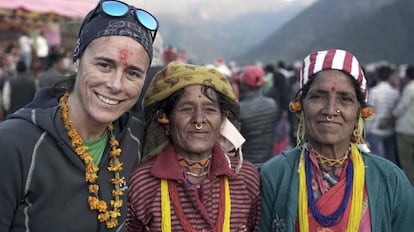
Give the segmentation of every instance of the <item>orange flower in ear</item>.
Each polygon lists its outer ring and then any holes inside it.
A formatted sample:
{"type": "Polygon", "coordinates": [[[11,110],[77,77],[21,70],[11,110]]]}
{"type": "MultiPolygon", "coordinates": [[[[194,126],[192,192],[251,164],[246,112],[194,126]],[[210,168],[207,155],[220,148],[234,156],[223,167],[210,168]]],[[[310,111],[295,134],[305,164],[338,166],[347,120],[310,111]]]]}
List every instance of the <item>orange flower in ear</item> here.
{"type": "Polygon", "coordinates": [[[361,111],[361,117],[364,118],[364,119],[374,115],[375,113],[373,108],[369,106],[366,106],[362,108],[361,111]]]}
{"type": "Polygon", "coordinates": [[[292,112],[300,112],[302,109],[302,107],[301,103],[297,100],[292,100],[289,104],[289,110],[292,112]]]}
{"type": "Polygon", "coordinates": [[[166,114],[162,112],[163,113],[159,113],[162,115],[159,115],[157,121],[162,124],[167,124],[169,123],[169,119],[167,118],[166,114]]]}

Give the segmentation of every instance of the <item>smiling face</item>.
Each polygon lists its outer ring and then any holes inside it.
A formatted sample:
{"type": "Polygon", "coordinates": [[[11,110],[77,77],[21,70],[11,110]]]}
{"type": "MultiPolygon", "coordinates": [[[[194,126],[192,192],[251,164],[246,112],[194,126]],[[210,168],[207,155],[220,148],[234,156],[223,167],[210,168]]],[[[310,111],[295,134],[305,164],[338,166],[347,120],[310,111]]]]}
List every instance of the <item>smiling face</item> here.
{"type": "Polygon", "coordinates": [[[303,101],[303,107],[306,135],[312,145],[318,147],[322,150],[324,146],[334,146],[345,150],[350,145],[352,134],[357,124],[357,118],[359,106],[355,90],[350,78],[342,72],[335,70],[326,70],[318,73],[310,87],[303,101]],[[332,120],[328,121],[327,116],[332,116],[332,120]]]}
{"type": "MultiPolygon", "coordinates": [[[[170,120],[170,125],[171,139],[176,149],[177,153],[189,159],[197,160],[202,159],[208,156],[212,153],[212,149],[218,138],[220,133],[220,129],[223,119],[218,102],[213,102],[202,93],[202,85],[192,85],[184,88],[184,92],[174,106],[169,116],[170,120]],[[197,122],[202,124],[202,129],[197,130],[195,126],[197,122]]],[[[209,96],[216,101],[217,96],[213,89],[208,89],[209,96]]]]}
{"type": "Polygon", "coordinates": [[[133,39],[125,36],[104,36],[93,41],[87,47],[80,61],[74,89],[69,99],[70,113],[80,120],[87,122],[86,124],[101,124],[105,125],[115,120],[128,110],[135,104],[139,97],[144,83],[145,77],[149,64],[149,56],[143,47],[133,39]]]}

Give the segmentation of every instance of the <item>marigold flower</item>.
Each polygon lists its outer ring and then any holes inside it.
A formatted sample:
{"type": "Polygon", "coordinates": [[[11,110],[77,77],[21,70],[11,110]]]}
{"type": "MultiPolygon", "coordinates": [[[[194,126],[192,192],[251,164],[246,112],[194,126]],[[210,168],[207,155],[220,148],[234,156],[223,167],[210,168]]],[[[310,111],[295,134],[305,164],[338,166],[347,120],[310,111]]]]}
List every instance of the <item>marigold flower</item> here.
{"type": "Polygon", "coordinates": [[[81,159],[83,160],[85,164],[88,164],[93,163],[93,158],[87,153],[83,153],[85,154],[80,155],[81,159]]]}
{"type": "Polygon", "coordinates": [[[114,139],[116,138],[111,138],[110,140],[110,144],[112,147],[119,146],[119,144],[118,140],[114,139]]]}
{"type": "Polygon", "coordinates": [[[78,147],[75,149],[75,152],[79,155],[80,155],[88,151],[88,147],[83,145],[78,147]]]}
{"type": "Polygon", "coordinates": [[[112,194],[115,198],[115,196],[120,196],[124,195],[124,192],[122,190],[118,190],[114,189],[112,190],[112,194]]]}
{"type": "Polygon", "coordinates": [[[111,218],[116,218],[120,216],[121,216],[121,215],[119,210],[111,210],[113,211],[109,211],[109,213],[111,218]]]}
{"type": "Polygon", "coordinates": [[[302,110],[302,106],[300,102],[298,100],[294,100],[290,102],[289,105],[289,110],[292,112],[300,112],[302,110]]]}
{"type": "Polygon", "coordinates": [[[72,121],[66,121],[64,124],[65,128],[69,131],[70,131],[73,125],[72,121]]]}
{"type": "Polygon", "coordinates": [[[102,200],[101,199],[97,205],[97,208],[99,212],[105,212],[107,209],[107,205],[105,201],[102,200]]]}
{"type": "MultiPolygon", "coordinates": [[[[68,113],[67,112],[63,112],[62,111],[61,116],[63,119],[67,119],[68,117],[68,113]]],[[[67,125],[68,121],[64,124],[66,129],[67,125]]]]}
{"type": "Polygon", "coordinates": [[[375,113],[373,108],[369,106],[366,106],[362,108],[361,111],[361,117],[364,118],[364,119],[374,115],[375,113]]]}
{"type": "Polygon", "coordinates": [[[169,119],[167,118],[159,118],[158,121],[159,123],[164,124],[168,124],[169,123],[169,119]]]}
{"type": "Polygon", "coordinates": [[[107,129],[111,131],[114,129],[112,122],[111,124],[107,125],[107,129]]]}
{"type": "Polygon", "coordinates": [[[98,215],[98,219],[100,222],[104,222],[108,220],[110,217],[109,211],[108,213],[107,211],[105,212],[99,213],[98,215]]]}
{"type": "Polygon", "coordinates": [[[112,178],[111,181],[112,184],[117,185],[123,184],[125,182],[125,178],[123,177],[119,178],[112,178]]]}
{"type": "Polygon", "coordinates": [[[106,223],[105,222],[107,228],[115,228],[118,224],[118,220],[116,219],[109,219],[111,220],[107,220],[106,223]]]}
{"type": "Polygon", "coordinates": [[[86,172],[91,173],[96,173],[99,169],[99,167],[98,167],[92,163],[88,163],[90,164],[86,165],[85,170],[86,172]]]}
{"type": "Polygon", "coordinates": [[[115,172],[119,172],[123,170],[123,163],[118,163],[116,164],[110,164],[110,167],[106,168],[110,171],[115,172]]]}
{"type": "Polygon", "coordinates": [[[122,149],[120,148],[116,148],[118,149],[115,149],[111,151],[110,152],[110,157],[116,156],[120,156],[120,155],[122,151],[122,149]]]}
{"type": "Polygon", "coordinates": [[[95,183],[98,178],[97,174],[95,173],[90,173],[86,172],[85,175],[85,180],[89,183],[95,183]]]}
{"type": "Polygon", "coordinates": [[[99,185],[95,184],[92,184],[88,186],[89,192],[90,193],[97,194],[99,190],[99,185]]]}
{"type": "Polygon", "coordinates": [[[63,104],[62,104],[61,103],[60,108],[62,112],[62,114],[66,114],[67,115],[68,110],[69,112],[69,107],[67,105],[63,104]]]}
{"type": "Polygon", "coordinates": [[[121,199],[119,200],[111,200],[110,203],[113,208],[121,208],[123,204],[123,200],[121,199]]]}
{"type": "Polygon", "coordinates": [[[90,209],[97,209],[99,202],[99,201],[96,197],[92,196],[89,196],[88,198],[88,202],[90,209]]]}
{"type": "Polygon", "coordinates": [[[162,124],[168,124],[169,122],[169,120],[165,113],[161,111],[158,111],[157,113],[158,117],[157,121],[162,124]]]}
{"type": "Polygon", "coordinates": [[[69,137],[73,139],[74,138],[78,138],[80,137],[76,129],[72,128],[67,132],[67,133],[69,137]]]}

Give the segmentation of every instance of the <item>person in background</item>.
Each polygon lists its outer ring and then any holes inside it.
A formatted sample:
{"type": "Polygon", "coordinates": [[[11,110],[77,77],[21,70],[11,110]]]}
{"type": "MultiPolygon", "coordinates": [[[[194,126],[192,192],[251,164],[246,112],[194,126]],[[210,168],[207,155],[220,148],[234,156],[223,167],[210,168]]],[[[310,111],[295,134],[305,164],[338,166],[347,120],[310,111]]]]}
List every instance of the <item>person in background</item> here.
{"type": "Polygon", "coordinates": [[[245,159],[253,163],[259,168],[262,164],[273,156],[273,148],[274,140],[277,128],[277,118],[279,110],[277,103],[272,98],[264,96],[261,90],[262,86],[265,84],[264,77],[265,73],[262,67],[257,65],[250,65],[244,67],[240,76],[241,84],[240,116],[241,128],[241,133],[246,140],[242,147],[245,159]]]}
{"type": "Polygon", "coordinates": [[[396,155],[396,149],[394,131],[394,127],[392,117],[392,111],[397,103],[399,98],[399,91],[392,86],[390,82],[390,77],[392,73],[392,69],[388,66],[384,65],[377,68],[376,73],[377,81],[375,86],[369,89],[368,104],[375,109],[375,115],[372,117],[366,120],[365,128],[366,134],[366,139],[372,153],[382,156],[392,161],[398,165],[398,161],[396,155]]]}
{"type": "Polygon", "coordinates": [[[301,88],[295,100],[290,103],[291,110],[300,113],[300,124],[298,130],[298,146],[282,153],[264,164],[261,170],[261,210],[260,231],[355,231],[411,231],[413,226],[414,204],[414,189],[400,168],[392,162],[377,155],[367,153],[367,147],[363,140],[363,120],[374,113],[372,108],[366,103],[367,93],[366,79],[357,59],[352,53],[337,48],[310,53],[304,60],[300,81],[301,88]]]}
{"type": "Polygon", "coordinates": [[[43,32],[41,31],[40,31],[34,40],[34,45],[36,57],[40,59],[42,69],[45,70],[48,68],[48,58],[50,51],[49,45],[47,40],[44,36],[43,32]]]}
{"type": "Polygon", "coordinates": [[[49,57],[49,66],[48,68],[42,76],[38,77],[38,84],[39,88],[49,87],[53,87],[55,83],[60,81],[65,75],[68,70],[66,68],[64,64],[64,55],[58,52],[53,52],[49,57]]]}
{"type": "Polygon", "coordinates": [[[0,123],[0,231],[20,232],[27,231],[40,232],[71,231],[94,232],[125,231],[126,200],[130,171],[140,162],[142,137],[136,135],[133,131],[145,129],[131,116],[129,111],[139,98],[152,57],[152,44],[158,28],[157,20],[148,12],[122,2],[104,0],[98,2],[95,8],[90,11],[81,24],[78,40],[74,49],[73,58],[76,73],[66,79],[64,83],[53,88],[45,88],[38,90],[33,101],[0,123]]]}
{"type": "Polygon", "coordinates": [[[400,165],[408,177],[412,185],[414,185],[414,65],[409,65],[406,70],[406,75],[407,82],[402,90],[400,98],[392,113],[395,123],[395,127],[397,150],[398,157],[400,165]]]}
{"type": "Polygon", "coordinates": [[[146,134],[143,154],[146,161],[131,173],[128,197],[127,229],[132,232],[147,231],[159,232],[164,231],[257,231],[260,208],[259,177],[258,171],[251,163],[242,160],[240,147],[244,140],[238,131],[239,123],[238,116],[239,106],[231,86],[227,78],[213,67],[200,66],[176,62],[170,62],[163,70],[156,75],[144,99],[145,115],[148,128],[146,134]]]}
{"type": "Polygon", "coordinates": [[[177,56],[177,52],[175,47],[173,45],[169,44],[163,50],[163,54],[162,58],[164,63],[164,65],[166,65],[171,62],[176,60],[177,56]]]}
{"type": "Polygon", "coordinates": [[[2,64],[3,68],[3,75],[11,77],[16,75],[16,66],[18,61],[21,60],[21,49],[19,45],[15,42],[10,42],[5,49],[3,56],[2,64]]]}
{"type": "Polygon", "coordinates": [[[214,64],[211,65],[207,65],[207,66],[211,66],[215,68],[225,76],[229,81],[232,87],[232,88],[238,102],[240,99],[240,91],[239,86],[238,73],[231,69],[231,68],[226,62],[223,58],[219,57],[214,60],[214,64]]]}
{"type": "Polygon", "coordinates": [[[25,61],[21,60],[17,62],[16,69],[17,74],[4,83],[2,94],[2,102],[5,113],[7,115],[11,114],[23,107],[30,102],[33,98],[37,89],[36,82],[31,72],[27,69],[25,61]]]}
{"type": "Polygon", "coordinates": [[[27,68],[29,68],[31,65],[32,59],[32,55],[33,39],[29,36],[27,32],[23,31],[22,31],[18,39],[18,41],[21,51],[21,60],[23,60],[27,68]]]}
{"type": "Polygon", "coordinates": [[[289,88],[288,81],[290,78],[289,73],[285,68],[284,62],[280,61],[278,64],[279,68],[275,70],[273,65],[269,64],[265,66],[265,70],[273,79],[272,84],[263,95],[274,99],[278,106],[277,124],[275,128],[276,132],[275,133],[273,154],[277,154],[284,150],[288,148],[289,142],[288,130],[287,126],[288,122],[286,118],[287,114],[288,106],[289,88]]]}

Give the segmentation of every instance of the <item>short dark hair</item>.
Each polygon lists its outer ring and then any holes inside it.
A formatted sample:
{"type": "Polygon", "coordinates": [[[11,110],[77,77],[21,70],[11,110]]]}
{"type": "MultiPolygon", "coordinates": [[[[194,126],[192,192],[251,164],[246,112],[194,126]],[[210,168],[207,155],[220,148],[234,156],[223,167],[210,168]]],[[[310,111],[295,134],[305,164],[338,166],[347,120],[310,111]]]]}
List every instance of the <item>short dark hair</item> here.
{"type": "Polygon", "coordinates": [[[414,79],[414,67],[413,65],[409,65],[406,70],[405,74],[407,78],[412,79],[414,79]]]}
{"type": "Polygon", "coordinates": [[[54,52],[49,55],[49,67],[51,67],[55,64],[59,62],[64,58],[64,55],[60,52],[54,52]]]}
{"type": "Polygon", "coordinates": [[[16,71],[19,73],[23,73],[27,71],[27,67],[24,61],[23,60],[19,60],[16,65],[16,71]]]}
{"type": "Polygon", "coordinates": [[[385,81],[385,80],[389,80],[392,73],[392,69],[388,66],[387,65],[383,65],[379,67],[376,70],[378,80],[385,81]]]}

